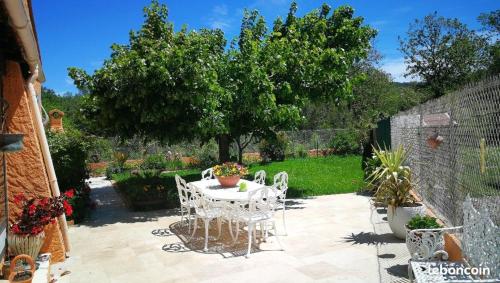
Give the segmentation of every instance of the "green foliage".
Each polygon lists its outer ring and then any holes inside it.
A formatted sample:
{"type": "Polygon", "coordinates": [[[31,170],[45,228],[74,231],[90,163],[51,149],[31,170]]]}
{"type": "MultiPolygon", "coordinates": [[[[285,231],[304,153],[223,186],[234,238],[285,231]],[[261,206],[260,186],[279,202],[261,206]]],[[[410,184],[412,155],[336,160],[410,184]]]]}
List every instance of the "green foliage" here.
{"type": "Polygon", "coordinates": [[[407,225],[408,229],[412,230],[419,229],[435,229],[442,228],[442,225],[438,224],[436,218],[428,216],[424,216],[416,215],[409,221],[407,225]]]}
{"type": "Polygon", "coordinates": [[[478,17],[478,21],[480,22],[483,27],[482,32],[485,32],[484,37],[488,40],[495,40],[488,46],[488,52],[491,58],[490,64],[486,73],[486,75],[495,75],[500,73],[500,10],[496,10],[488,13],[483,13],[478,17]]]}
{"type": "Polygon", "coordinates": [[[84,220],[90,216],[90,210],[92,207],[92,202],[90,198],[90,190],[85,189],[76,192],[73,198],[68,201],[72,207],[73,211],[72,215],[67,220],[72,220],[76,223],[80,223],[84,220]]]}
{"type": "Polygon", "coordinates": [[[340,130],[336,132],[329,146],[334,149],[334,153],[342,155],[349,154],[360,154],[360,138],[358,133],[353,129],[346,130],[340,130]]]}
{"type": "Polygon", "coordinates": [[[167,157],[166,155],[162,154],[153,154],[146,156],[146,157],[143,162],[140,166],[141,169],[146,170],[150,169],[155,170],[174,170],[181,169],[183,166],[182,162],[179,158],[178,156],[172,156],[168,158],[167,157]]]}
{"type": "MultiPolygon", "coordinates": [[[[254,175],[257,170],[265,170],[267,174],[266,184],[270,184],[274,175],[285,170],[289,175],[289,182],[288,197],[299,197],[341,193],[355,192],[362,186],[363,172],[358,166],[362,159],[358,156],[329,156],[321,159],[317,158],[294,159],[262,165],[254,164],[249,167],[249,176],[254,175]]],[[[177,173],[188,182],[199,180],[200,176],[200,170],[180,170],[180,171],[158,175],[147,175],[142,172],[134,173],[128,172],[112,175],[118,186],[118,191],[122,194],[131,208],[137,210],[145,210],[178,207],[177,191],[174,177],[177,173]]]]}
{"type": "Polygon", "coordinates": [[[139,31],[131,32],[128,44],[123,45],[113,44],[111,57],[104,62],[103,67],[90,76],[80,69],[70,68],[69,73],[78,87],[89,93],[88,104],[90,120],[93,116],[97,124],[104,129],[123,138],[131,138],[137,135],[171,143],[201,135],[212,135],[223,130],[223,116],[218,108],[220,104],[228,100],[225,90],[219,86],[217,73],[224,50],[225,41],[222,31],[202,29],[188,32],[184,27],[176,33],[172,23],[167,21],[167,8],[155,1],[144,9],[144,22],[139,31]]]}
{"type": "Polygon", "coordinates": [[[218,163],[218,145],[213,139],[208,142],[202,145],[199,150],[198,150],[194,152],[194,156],[198,163],[197,165],[201,168],[204,169],[212,167],[216,164],[218,163]]]}
{"type": "Polygon", "coordinates": [[[87,150],[88,150],[90,144],[87,138],[78,131],[69,130],[59,133],[47,132],[47,138],[59,186],[63,192],[71,188],[75,188],[79,190],[83,188],[85,179],[88,178],[88,173],[86,167],[87,150]]]}
{"type": "Polygon", "coordinates": [[[360,167],[361,157],[352,155],[340,156],[331,155],[324,158],[314,158],[292,159],[286,160],[282,162],[275,162],[264,164],[252,164],[249,168],[249,175],[253,176],[257,170],[265,170],[267,174],[266,184],[272,184],[274,175],[282,171],[286,171],[289,176],[289,180],[287,197],[300,197],[344,193],[357,192],[363,185],[363,172],[360,167]]]}
{"type": "Polygon", "coordinates": [[[113,145],[109,139],[97,137],[93,137],[91,145],[90,143],[89,154],[89,158],[91,162],[98,162],[107,160],[111,160],[113,157],[113,145]]]}
{"type": "Polygon", "coordinates": [[[285,132],[280,132],[275,135],[266,139],[262,139],[259,145],[259,150],[262,160],[264,163],[272,161],[283,161],[285,158],[285,153],[289,144],[289,139],[285,132]]]}
{"type": "Polygon", "coordinates": [[[417,19],[409,28],[406,39],[400,39],[400,48],[404,55],[407,66],[407,75],[421,78],[425,84],[433,93],[435,97],[443,95],[446,91],[455,89],[462,85],[470,80],[473,74],[479,70],[486,69],[490,60],[487,50],[488,46],[487,40],[468,28],[456,19],[450,19],[439,16],[435,12],[419,20],[417,19]]]}
{"type": "Polygon", "coordinates": [[[149,169],[164,170],[167,166],[167,160],[164,154],[152,154],[147,156],[146,156],[141,165],[141,169],[145,170],[149,169]]]}
{"type": "Polygon", "coordinates": [[[42,98],[42,104],[47,112],[54,109],[58,109],[64,112],[65,114],[63,118],[63,127],[68,130],[82,129],[82,121],[80,113],[80,107],[83,97],[82,95],[74,95],[70,93],[66,93],[61,95],[56,94],[54,90],[42,86],[41,94],[42,98]]]}
{"type": "Polygon", "coordinates": [[[380,179],[379,179],[370,180],[370,178],[378,168],[382,166],[382,162],[381,161],[376,154],[373,154],[372,157],[366,160],[364,170],[364,175],[365,179],[368,183],[368,187],[366,189],[369,191],[376,191],[380,183],[380,179]]]}
{"type": "MultiPolygon", "coordinates": [[[[258,11],[245,11],[239,36],[227,50],[222,31],[202,29],[197,32],[188,32],[185,27],[176,32],[167,18],[167,8],[154,0],[151,5],[144,9],[145,20],[139,32],[131,32],[128,45],[113,45],[111,57],[106,60],[102,68],[89,75],[80,69],[70,68],[69,73],[79,88],[89,93],[83,108],[88,118],[98,118],[96,122],[101,128],[125,138],[137,135],[168,142],[174,142],[195,138],[203,140],[224,136],[237,143],[240,153],[249,142],[242,142],[241,137],[268,138],[278,131],[295,128],[304,120],[300,112],[308,100],[323,100],[338,101],[351,97],[353,84],[360,78],[350,73],[351,66],[368,55],[370,41],[377,32],[364,24],[362,17],[355,17],[353,8],[342,6],[330,13],[330,8],[326,5],[301,17],[296,17],[297,5],[293,2],[284,24],[279,18],[274,22],[273,31],[267,31],[265,21],[258,11]]],[[[219,149],[221,156],[228,156],[229,144],[219,149]]]]}
{"type": "Polygon", "coordinates": [[[302,144],[297,144],[295,148],[295,156],[300,158],[304,158],[308,157],[308,151],[306,147],[302,144]]]}
{"type": "Polygon", "coordinates": [[[141,211],[148,210],[170,208],[174,208],[179,206],[179,201],[174,176],[178,174],[189,182],[199,180],[200,176],[200,172],[196,170],[185,170],[174,173],[160,174],[151,174],[151,169],[133,174],[129,172],[112,175],[116,183],[119,193],[123,196],[128,207],[132,209],[141,211]]]}
{"type": "Polygon", "coordinates": [[[376,186],[375,196],[377,200],[393,207],[405,206],[412,205],[415,201],[414,197],[410,194],[413,187],[411,176],[411,171],[409,167],[404,165],[408,157],[408,154],[401,145],[398,148],[392,151],[374,149],[374,153],[380,161],[380,166],[375,168],[372,174],[368,177],[371,185],[376,186]]]}
{"type": "Polygon", "coordinates": [[[108,179],[112,179],[112,177],[114,174],[118,174],[126,171],[124,167],[124,164],[120,164],[114,161],[112,162],[110,162],[106,168],[105,174],[107,178],[108,179]]]}
{"type": "Polygon", "coordinates": [[[109,163],[108,164],[106,170],[106,176],[108,179],[112,179],[112,175],[120,173],[127,171],[126,164],[125,164],[127,160],[129,155],[127,151],[122,149],[120,149],[113,152],[113,160],[109,163]]]}

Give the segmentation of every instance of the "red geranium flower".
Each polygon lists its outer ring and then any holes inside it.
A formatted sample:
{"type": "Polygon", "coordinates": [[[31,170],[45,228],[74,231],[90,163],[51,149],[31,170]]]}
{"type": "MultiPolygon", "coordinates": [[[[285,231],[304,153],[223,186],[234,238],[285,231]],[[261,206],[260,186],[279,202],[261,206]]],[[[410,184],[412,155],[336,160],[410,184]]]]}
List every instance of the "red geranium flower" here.
{"type": "Polygon", "coordinates": [[[35,214],[36,210],[36,206],[33,204],[31,204],[28,209],[29,209],[28,212],[30,216],[33,216],[35,214]]]}
{"type": "Polygon", "coordinates": [[[21,233],[20,232],[20,230],[19,225],[15,224],[14,223],[11,227],[11,231],[15,234],[21,233]]]}
{"type": "Polygon", "coordinates": [[[66,196],[66,197],[71,199],[72,197],[73,199],[75,192],[74,194],[74,189],[71,189],[67,191],[63,194],[66,196]]]}
{"type": "Polygon", "coordinates": [[[36,235],[43,231],[43,228],[41,227],[33,227],[31,231],[32,236],[33,235],[36,235]]]}
{"type": "Polygon", "coordinates": [[[63,206],[65,210],[65,214],[68,216],[71,216],[73,211],[72,208],[72,206],[65,200],[64,199],[63,206]]]}
{"type": "Polygon", "coordinates": [[[20,194],[16,194],[14,197],[14,202],[16,205],[20,205],[25,199],[25,197],[23,193],[18,193],[20,194]]]}
{"type": "Polygon", "coordinates": [[[47,205],[49,203],[49,199],[45,197],[46,198],[44,198],[40,200],[40,204],[43,206],[47,205]]]}

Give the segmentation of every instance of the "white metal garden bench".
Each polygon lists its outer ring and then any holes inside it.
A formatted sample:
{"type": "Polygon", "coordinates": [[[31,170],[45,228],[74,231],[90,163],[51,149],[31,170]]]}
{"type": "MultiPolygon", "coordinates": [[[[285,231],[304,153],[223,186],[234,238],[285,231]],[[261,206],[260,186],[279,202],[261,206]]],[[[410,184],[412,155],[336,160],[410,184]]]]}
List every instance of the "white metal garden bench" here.
{"type": "Polygon", "coordinates": [[[409,263],[409,272],[410,282],[432,283],[443,282],[500,282],[500,230],[491,219],[486,208],[482,207],[479,211],[474,208],[471,198],[468,195],[463,205],[464,218],[463,221],[463,226],[459,227],[436,229],[419,229],[411,231],[407,237],[407,245],[415,251],[411,256],[409,263]],[[462,234],[461,247],[464,260],[459,262],[454,262],[446,261],[448,258],[448,253],[444,250],[443,233],[449,233],[460,230],[462,234]],[[478,275],[481,271],[482,275],[478,275]]]}

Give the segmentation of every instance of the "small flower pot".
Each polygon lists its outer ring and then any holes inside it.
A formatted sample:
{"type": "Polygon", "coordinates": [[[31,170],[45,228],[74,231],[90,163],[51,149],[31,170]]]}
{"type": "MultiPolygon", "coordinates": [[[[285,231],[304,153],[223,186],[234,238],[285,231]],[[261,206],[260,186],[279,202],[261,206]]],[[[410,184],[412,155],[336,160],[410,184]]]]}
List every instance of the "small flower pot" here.
{"type": "Polygon", "coordinates": [[[427,144],[430,148],[435,149],[436,149],[440,146],[444,139],[444,138],[438,135],[433,135],[427,139],[427,144]]]}
{"type": "Polygon", "coordinates": [[[21,235],[9,233],[8,238],[8,243],[10,251],[13,255],[19,255],[24,254],[29,256],[34,259],[36,259],[44,242],[45,237],[45,233],[42,232],[36,235],[21,235]]]}
{"type": "Polygon", "coordinates": [[[240,176],[238,175],[234,175],[236,176],[216,176],[216,177],[220,184],[223,188],[227,188],[236,187],[236,186],[240,179],[240,176]]]}
{"type": "Polygon", "coordinates": [[[412,230],[408,228],[408,225],[405,225],[406,233],[406,245],[410,254],[413,259],[423,259],[430,260],[433,256],[435,251],[444,249],[444,241],[442,233],[437,232],[433,233],[431,232],[427,232],[425,239],[422,239],[424,233],[420,232],[412,232],[412,230]]]}

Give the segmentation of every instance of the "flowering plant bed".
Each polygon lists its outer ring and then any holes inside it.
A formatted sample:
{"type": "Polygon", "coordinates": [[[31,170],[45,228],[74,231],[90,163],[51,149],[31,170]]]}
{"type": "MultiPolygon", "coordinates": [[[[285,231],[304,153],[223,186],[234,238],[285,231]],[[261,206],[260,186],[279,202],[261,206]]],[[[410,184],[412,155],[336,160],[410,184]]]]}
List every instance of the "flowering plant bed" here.
{"type": "Polygon", "coordinates": [[[22,193],[15,196],[14,199],[15,204],[22,207],[22,211],[17,220],[11,225],[10,229],[11,233],[18,235],[26,235],[35,236],[43,232],[45,226],[51,223],[54,223],[56,218],[60,216],[64,213],[68,216],[72,216],[73,209],[68,200],[74,197],[74,190],[69,190],[62,195],[57,197],[29,198],[22,193]]]}

